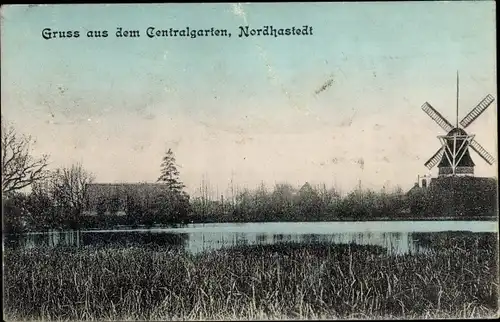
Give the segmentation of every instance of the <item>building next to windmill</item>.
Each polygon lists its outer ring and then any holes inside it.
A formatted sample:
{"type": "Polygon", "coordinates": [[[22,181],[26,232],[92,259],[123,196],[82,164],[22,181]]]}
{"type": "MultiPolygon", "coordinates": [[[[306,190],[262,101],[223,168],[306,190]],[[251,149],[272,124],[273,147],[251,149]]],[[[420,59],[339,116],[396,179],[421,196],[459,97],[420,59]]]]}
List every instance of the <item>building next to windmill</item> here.
{"type": "Polygon", "coordinates": [[[465,130],[471,123],[479,117],[495,99],[489,94],[473,108],[462,120],[458,123],[458,72],[457,75],[457,118],[455,127],[427,102],[422,105],[422,110],[428,114],[447,134],[438,136],[441,146],[424,165],[430,170],[437,165],[438,171],[437,177],[433,178],[427,175],[417,179],[417,183],[408,193],[412,195],[420,193],[424,190],[426,195],[431,198],[425,201],[430,204],[427,210],[434,213],[429,215],[437,216],[466,217],[491,217],[496,216],[498,207],[497,182],[495,178],[478,177],[474,176],[474,170],[475,164],[469,152],[469,148],[475,151],[490,166],[496,161],[475,139],[474,135],[468,134],[465,130]]]}

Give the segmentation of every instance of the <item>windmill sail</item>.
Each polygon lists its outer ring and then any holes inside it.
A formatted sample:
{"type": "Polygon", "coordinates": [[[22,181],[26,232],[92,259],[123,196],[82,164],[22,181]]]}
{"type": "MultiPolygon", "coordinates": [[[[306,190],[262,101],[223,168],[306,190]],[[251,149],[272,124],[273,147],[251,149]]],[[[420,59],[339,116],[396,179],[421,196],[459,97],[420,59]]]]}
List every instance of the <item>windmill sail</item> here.
{"type": "Polygon", "coordinates": [[[470,147],[480,155],[488,164],[492,165],[495,159],[494,158],[494,157],[489,154],[477,141],[473,140],[470,143],[470,147]]]}
{"type": "Polygon", "coordinates": [[[437,111],[427,102],[425,102],[422,106],[422,110],[428,114],[437,124],[447,132],[451,131],[453,128],[453,126],[437,111]]]}
{"type": "Polygon", "coordinates": [[[460,125],[464,128],[465,128],[469,125],[484,112],[489,105],[494,101],[494,98],[489,94],[473,109],[460,121],[460,125]]]}
{"type": "Polygon", "coordinates": [[[443,155],[444,151],[443,148],[440,148],[425,164],[425,165],[428,169],[432,169],[441,159],[443,155]]]}

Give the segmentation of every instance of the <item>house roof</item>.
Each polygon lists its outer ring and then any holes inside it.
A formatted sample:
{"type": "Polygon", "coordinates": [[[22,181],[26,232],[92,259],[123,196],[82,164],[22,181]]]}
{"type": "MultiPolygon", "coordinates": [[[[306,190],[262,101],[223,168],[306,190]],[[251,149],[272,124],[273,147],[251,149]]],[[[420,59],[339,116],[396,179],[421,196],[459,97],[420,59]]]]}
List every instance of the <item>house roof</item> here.
{"type": "Polygon", "coordinates": [[[136,193],[145,193],[158,192],[164,190],[168,186],[163,183],[94,183],[87,185],[87,192],[90,196],[99,195],[108,195],[118,193],[124,193],[132,191],[136,193]]]}
{"type": "Polygon", "coordinates": [[[415,184],[411,189],[410,188],[406,194],[408,195],[414,193],[419,192],[423,190],[424,189],[417,184],[419,183],[415,183],[415,184]]]}

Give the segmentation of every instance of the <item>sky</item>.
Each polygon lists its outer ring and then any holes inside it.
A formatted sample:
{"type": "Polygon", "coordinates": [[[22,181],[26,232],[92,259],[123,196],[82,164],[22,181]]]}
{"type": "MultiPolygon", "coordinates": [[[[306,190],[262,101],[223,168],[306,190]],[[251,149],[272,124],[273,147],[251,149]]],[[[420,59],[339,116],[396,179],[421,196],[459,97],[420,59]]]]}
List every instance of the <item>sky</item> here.
{"type": "MultiPolygon", "coordinates": [[[[49,154],[52,169],[78,162],[95,175],[96,182],[155,182],[159,175],[161,159],[169,147],[174,151],[186,191],[194,195],[204,179],[218,195],[227,193],[231,180],[235,186],[253,188],[262,183],[269,187],[285,181],[297,187],[305,182],[337,187],[340,191],[348,191],[358,185],[372,189],[412,186],[418,175],[429,174],[423,163],[441,146],[437,137],[445,133],[419,107],[427,101],[452,123],[456,122],[456,73],[460,75],[459,119],[463,117],[488,93],[496,97],[496,46],[495,3],[491,1],[476,2],[435,2],[211,4],[69,5],[1,6],[1,97],[2,117],[13,124],[17,131],[35,137],[34,155],[49,154]],[[227,29],[232,37],[146,37],[147,27],[186,29],[227,29]],[[312,26],[312,36],[238,37],[240,25],[258,29],[266,25],[278,28],[312,26]],[[80,38],[43,39],[43,28],[61,31],[80,31],[80,38]],[[139,30],[141,38],[115,37],[118,26],[128,30],[139,30]],[[108,38],[87,38],[86,32],[108,30],[108,38]]],[[[467,129],[490,154],[497,156],[497,100],[467,129]]],[[[471,150],[477,176],[497,176],[497,164],[490,166],[471,150]]],[[[431,173],[437,175],[437,167],[431,173]]]]}

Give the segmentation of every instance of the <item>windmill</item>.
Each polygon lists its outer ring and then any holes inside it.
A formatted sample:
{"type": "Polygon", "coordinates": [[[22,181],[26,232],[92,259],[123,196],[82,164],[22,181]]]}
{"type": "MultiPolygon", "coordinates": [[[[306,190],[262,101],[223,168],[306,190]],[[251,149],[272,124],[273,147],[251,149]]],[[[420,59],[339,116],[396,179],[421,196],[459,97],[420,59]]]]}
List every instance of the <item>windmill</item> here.
{"type": "Polygon", "coordinates": [[[449,122],[436,110],[426,101],[422,106],[422,110],[426,113],[443,129],[448,133],[438,137],[441,143],[441,148],[424,164],[429,170],[438,164],[438,177],[449,176],[472,176],[474,173],[474,164],[469,153],[469,146],[473,150],[485,161],[491,166],[494,162],[494,157],[487,152],[474,138],[475,136],[466,133],[465,129],[485,111],[494,100],[493,96],[489,94],[482,100],[459,122],[458,117],[459,80],[457,71],[457,88],[456,125],[454,126],[449,122]]]}

